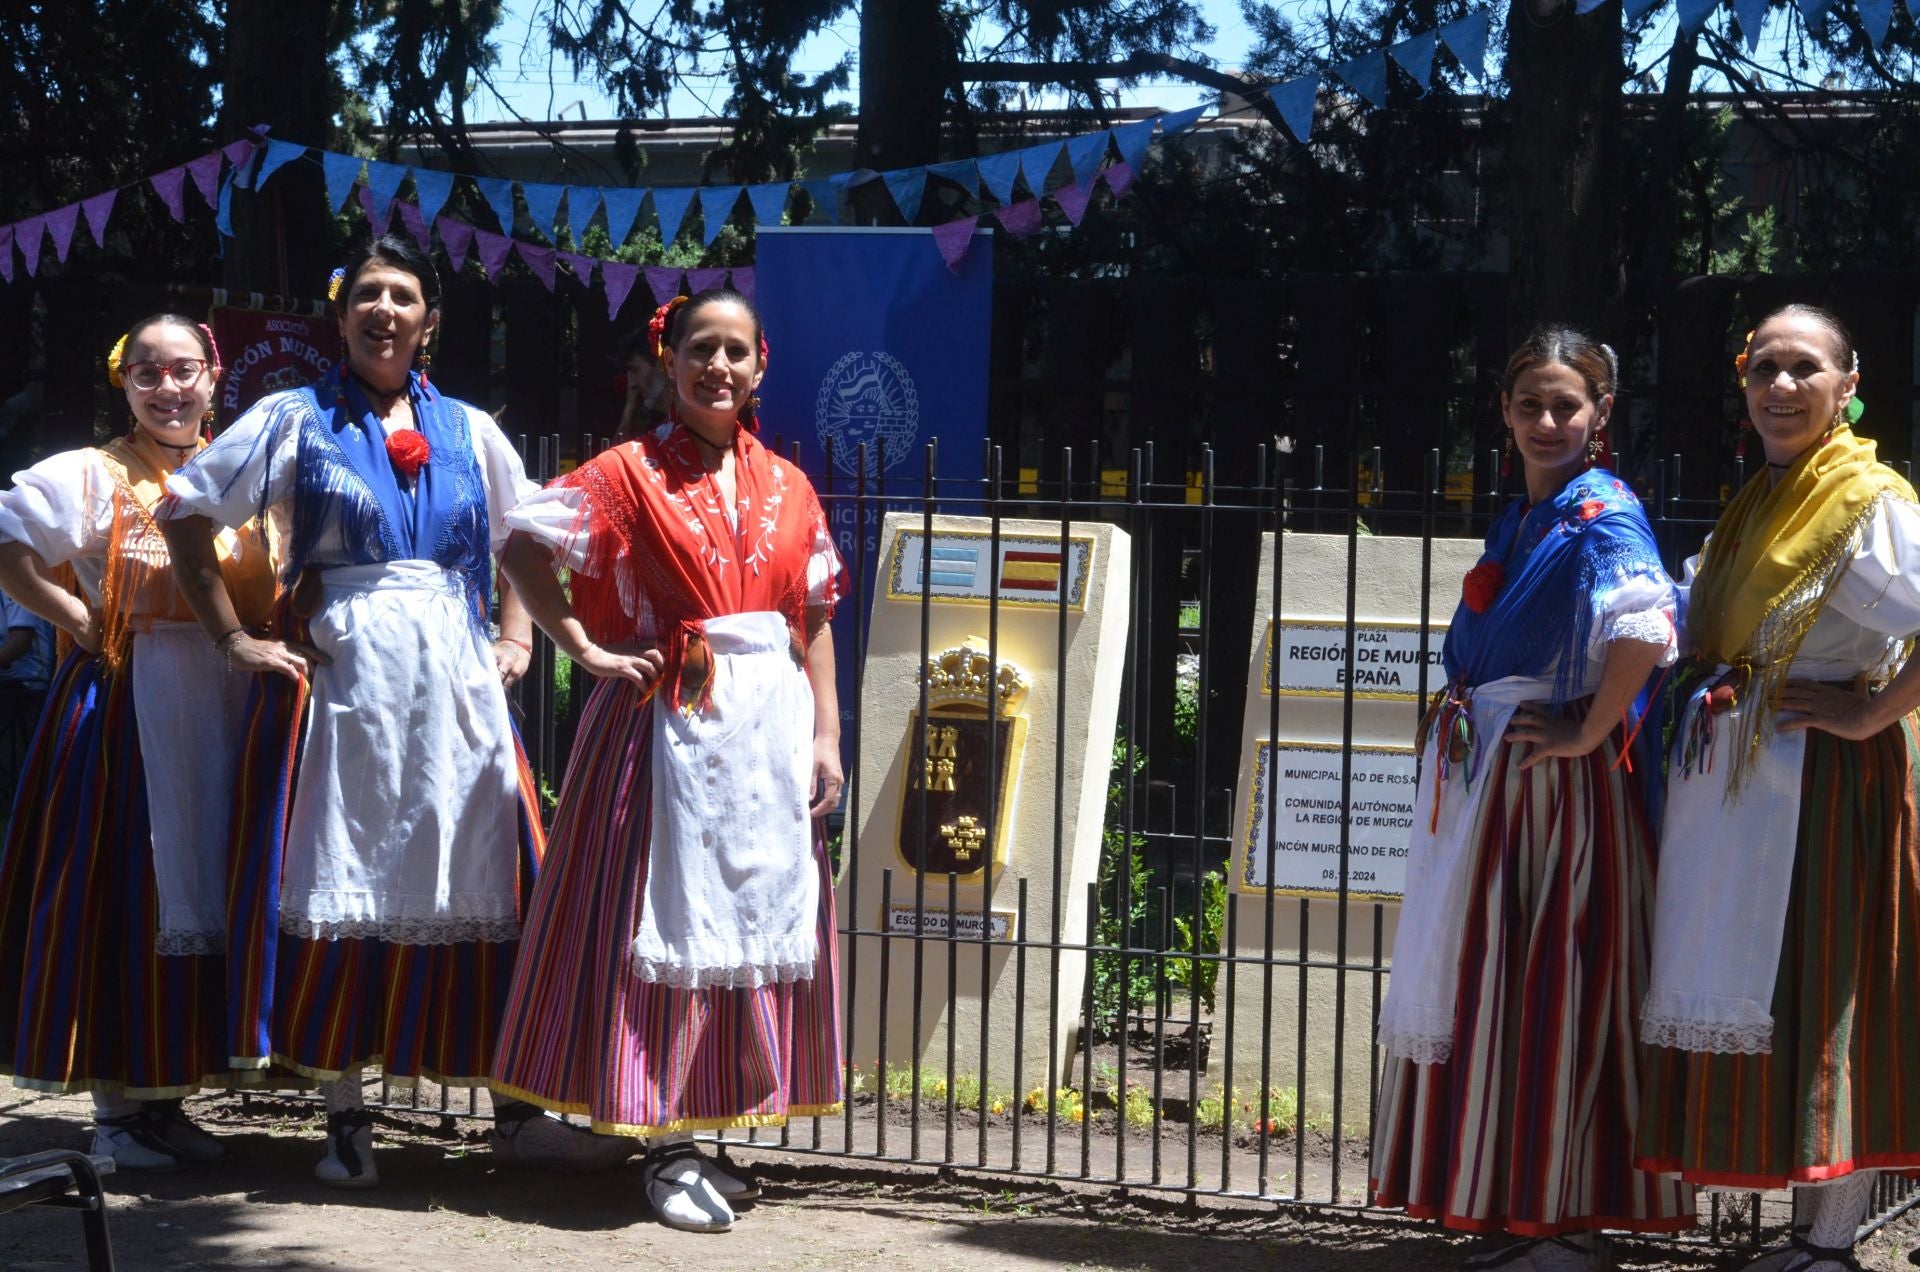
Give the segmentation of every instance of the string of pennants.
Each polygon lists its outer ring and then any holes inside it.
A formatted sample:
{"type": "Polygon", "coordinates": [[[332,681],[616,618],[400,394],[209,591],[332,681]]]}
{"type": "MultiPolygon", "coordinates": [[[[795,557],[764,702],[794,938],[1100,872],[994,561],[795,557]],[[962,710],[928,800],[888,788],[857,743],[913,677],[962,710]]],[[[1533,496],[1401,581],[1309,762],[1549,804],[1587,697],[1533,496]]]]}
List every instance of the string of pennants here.
{"type": "MultiPolygon", "coordinates": [[[[1855,7],[1862,29],[1875,48],[1883,47],[1889,33],[1895,0],[1855,0],[1855,7]]],[[[1750,54],[1757,49],[1770,8],[1770,0],[1732,0],[1731,7],[1750,54]]],[[[1677,21],[1685,35],[1698,35],[1714,12],[1721,7],[1724,0],[1675,0],[1677,21]]],[[[1835,0],[1788,0],[1798,11],[1809,31],[1822,31],[1829,17],[1835,0]]],[[[1622,0],[1625,20],[1633,23],[1664,4],[1667,0],[1622,0]]],[[[1586,14],[1598,8],[1608,0],[1576,0],[1576,12],[1586,14]]],[[[1920,24],[1920,0],[1905,0],[1910,17],[1920,24]]]]}

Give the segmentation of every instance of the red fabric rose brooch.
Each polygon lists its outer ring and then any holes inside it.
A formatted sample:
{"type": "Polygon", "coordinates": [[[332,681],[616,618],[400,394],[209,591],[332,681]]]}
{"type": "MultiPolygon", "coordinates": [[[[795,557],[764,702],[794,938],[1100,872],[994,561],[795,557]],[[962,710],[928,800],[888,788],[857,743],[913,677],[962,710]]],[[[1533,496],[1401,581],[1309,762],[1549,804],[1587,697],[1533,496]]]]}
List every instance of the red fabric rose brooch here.
{"type": "Polygon", "coordinates": [[[1602,500],[1590,499],[1580,503],[1576,509],[1579,519],[1583,521],[1591,521],[1605,511],[1606,505],[1602,500]]]}
{"type": "Polygon", "coordinates": [[[390,460],[396,471],[410,482],[416,479],[419,471],[429,460],[431,448],[427,439],[418,430],[407,429],[391,432],[387,435],[385,445],[390,460]]]}
{"type": "Polygon", "coordinates": [[[1484,560],[1468,571],[1463,580],[1463,601],[1473,613],[1484,613],[1490,608],[1504,584],[1504,568],[1498,560],[1484,560]]]}

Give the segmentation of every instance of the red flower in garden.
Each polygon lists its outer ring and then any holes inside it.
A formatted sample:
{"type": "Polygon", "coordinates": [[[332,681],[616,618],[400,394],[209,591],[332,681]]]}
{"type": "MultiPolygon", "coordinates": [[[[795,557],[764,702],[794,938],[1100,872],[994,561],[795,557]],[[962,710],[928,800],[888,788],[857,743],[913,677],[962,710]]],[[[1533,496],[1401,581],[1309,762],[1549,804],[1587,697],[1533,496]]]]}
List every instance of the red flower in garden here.
{"type": "Polygon", "coordinates": [[[410,481],[415,479],[421,467],[429,461],[431,448],[427,439],[416,430],[406,429],[389,433],[385,444],[388,455],[396,471],[410,481]]]}
{"type": "Polygon", "coordinates": [[[1484,560],[1468,571],[1463,580],[1463,599],[1468,608],[1476,613],[1484,613],[1490,608],[1504,583],[1504,569],[1497,560],[1484,560]]]}
{"type": "Polygon", "coordinates": [[[1589,521],[1600,515],[1605,509],[1605,502],[1595,499],[1591,499],[1582,502],[1577,507],[1577,512],[1580,519],[1584,521],[1589,521]]]}

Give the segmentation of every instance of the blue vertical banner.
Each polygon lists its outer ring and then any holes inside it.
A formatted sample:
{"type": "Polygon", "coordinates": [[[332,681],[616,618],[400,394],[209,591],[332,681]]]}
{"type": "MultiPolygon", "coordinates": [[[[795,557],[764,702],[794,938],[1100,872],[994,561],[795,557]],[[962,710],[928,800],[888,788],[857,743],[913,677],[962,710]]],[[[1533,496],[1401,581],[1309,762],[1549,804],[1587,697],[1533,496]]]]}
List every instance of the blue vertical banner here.
{"type": "Polygon", "coordinates": [[[762,440],[799,441],[802,466],[823,496],[838,547],[850,570],[864,551],[861,613],[844,606],[835,625],[842,717],[856,706],[854,636],[870,611],[881,518],[886,510],[920,511],[927,442],[937,440],[937,496],[956,499],[949,511],[975,514],[983,471],[989,395],[992,251],[974,249],[950,270],[927,228],[762,226],[756,231],[756,298],[769,342],[769,365],[761,390],[762,440]],[[868,501],[864,523],[851,497],[859,480],[859,448],[866,442],[870,466],[868,492],[907,498],[868,501]]]}

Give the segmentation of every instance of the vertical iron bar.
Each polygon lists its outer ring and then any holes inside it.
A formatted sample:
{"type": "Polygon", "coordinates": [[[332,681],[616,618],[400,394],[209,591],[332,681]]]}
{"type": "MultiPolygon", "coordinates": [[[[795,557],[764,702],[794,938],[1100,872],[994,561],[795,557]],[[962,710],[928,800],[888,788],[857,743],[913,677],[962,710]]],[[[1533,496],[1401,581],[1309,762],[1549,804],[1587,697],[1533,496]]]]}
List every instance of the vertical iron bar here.
{"type": "MultiPolygon", "coordinates": [[[[1063,888],[1064,880],[1064,800],[1055,799],[1052,832],[1052,874],[1049,900],[1050,924],[1049,934],[1048,1053],[1047,1172],[1053,1173],[1056,1163],[1056,1137],[1060,1073],[1055,1067],[1059,1062],[1060,961],[1062,953],[1063,888]]],[[[1071,446],[1062,448],[1060,478],[1060,546],[1062,569],[1057,608],[1056,659],[1056,711],[1052,775],[1057,789],[1065,776],[1066,691],[1067,597],[1071,573],[1070,555],[1072,455],[1071,446]]]]}

